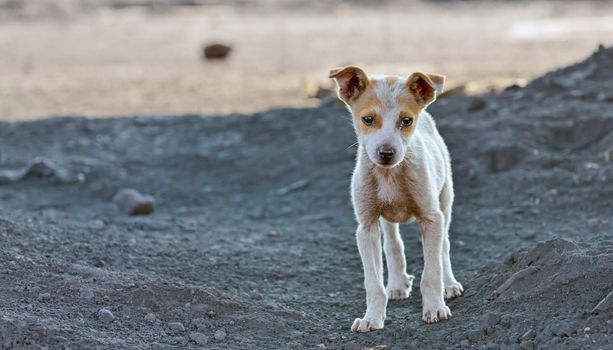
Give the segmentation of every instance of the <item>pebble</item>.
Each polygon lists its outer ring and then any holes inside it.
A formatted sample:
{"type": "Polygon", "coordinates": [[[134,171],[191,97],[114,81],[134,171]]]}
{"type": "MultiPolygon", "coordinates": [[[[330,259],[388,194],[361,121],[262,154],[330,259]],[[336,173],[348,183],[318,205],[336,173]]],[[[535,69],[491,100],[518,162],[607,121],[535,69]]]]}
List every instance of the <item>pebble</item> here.
{"type": "Polygon", "coordinates": [[[490,327],[490,328],[495,326],[500,322],[501,316],[501,315],[491,312],[486,314],[483,318],[483,323],[484,327],[490,327]]]}
{"type": "Polygon", "coordinates": [[[466,337],[469,341],[474,343],[482,338],[483,332],[480,330],[472,330],[467,333],[466,337]]]}
{"type": "Polygon", "coordinates": [[[111,311],[105,308],[103,308],[99,310],[97,314],[99,320],[104,323],[108,323],[113,321],[115,317],[111,311]]]}
{"type": "Polygon", "coordinates": [[[232,47],[228,45],[217,43],[206,45],[203,50],[203,55],[205,59],[225,59],[231,51],[232,47]]]}
{"type": "Polygon", "coordinates": [[[167,325],[169,329],[171,334],[177,334],[182,333],[186,330],[181,322],[169,322],[167,325]]]}
{"type": "Polygon", "coordinates": [[[199,345],[204,345],[207,343],[208,339],[206,335],[202,333],[198,332],[194,332],[190,333],[190,339],[199,345]]]}
{"type": "Polygon", "coordinates": [[[38,296],[37,300],[40,302],[47,302],[51,300],[51,296],[50,293],[40,293],[38,296]]]}
{"type": "Polygon", "coordinates": [[[149,313],[144,316],[145,321],[146,321],[150,323],[155,323],[155,322],[157,319],[156,315],[152,313],[149,313]]]}
{"type": "Polygon", "coordinates": [[[154,206],[155,202],[153,196],[145,195],[134,189],[124,189],[120,191],[113,197],[113,201],[116,205],[119,211],[128,215],[145,215],[153,213],[155,210],[154,206]]]}
{"type": "Polygon", "coordinates": [[[221,341],[225,339],[227,335],[225,331],[223,329],[219,329],[221,330],[216,331],[214,335],[214,337],[217,341],[221,341]]]}
{"type": "Polygon", "coordinates": [[[269,237],[274,238],[279,237],[279,232],[275,230],[272,230],[267,233],[268,238],[269,237]]]}

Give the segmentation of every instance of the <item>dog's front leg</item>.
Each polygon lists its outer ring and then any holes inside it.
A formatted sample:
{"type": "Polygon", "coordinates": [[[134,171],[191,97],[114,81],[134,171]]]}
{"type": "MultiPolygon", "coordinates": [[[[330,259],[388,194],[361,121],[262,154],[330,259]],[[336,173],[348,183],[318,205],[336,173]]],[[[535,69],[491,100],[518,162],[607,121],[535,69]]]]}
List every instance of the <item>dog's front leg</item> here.
{"type": "Polygon", "coordinates": [[[443,214],[438,211],[426,216],[419,221],[423,244],[424,262],[424,268],[420,285],[422,296],[423,309],[422,316],[423,320],[428,323],[434,323],[452,316],[450,310],[446,305],[443,296],[442,259],[443,238],[444,223],[443,214]]]}
{"type": "Polygon", "coordinates": [[[353,332],[369,332],[369,331],[383,328],[387,303],[387,297],[383,282],[383,268],[380,231],[377,222],[368,226],[360,225],[357,230],[356,237],[364,271],[364,281],[367,299],[367,309],[363,319],[356,318],[351,328],[353,332]]]}

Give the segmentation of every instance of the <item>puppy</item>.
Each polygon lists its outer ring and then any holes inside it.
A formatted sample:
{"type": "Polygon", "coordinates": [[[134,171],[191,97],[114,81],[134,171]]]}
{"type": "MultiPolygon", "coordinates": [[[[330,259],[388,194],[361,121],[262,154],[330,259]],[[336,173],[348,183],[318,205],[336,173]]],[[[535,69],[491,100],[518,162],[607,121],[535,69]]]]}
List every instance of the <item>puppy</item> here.
{"type": "Polygon", "coordinates": [[[424,257],[424,268],[420,285],[423,306],[422,319],[431,324],[452,316],[444,300],[462,295],[463,287],[454,277],[449,257],[450,246],[448,236],[454,195],[449,154],[446,145],[436,129],[434,119],[424,110],[442,92],[445,76],[416,72],[407,77],[387,76],[368,76],[360,67],[348,66],[330,71],[330,76],[338,84],[338,95],[351,112],[359,146],[351,186],[352,201],[358,223],[356,238],[363,265],[367,307],[364,317],[355,319],[351,328],[353,332],[367,332],[385,327],[387,301],[407,298],[411,291],[414,276],[407,274],[403,243],[398,230],[398,223],[417,221],[421,233],[424,257]],[[381,241],[381,232],[383,232],[388,275],[387,287],[384,286],[381,241]]]}

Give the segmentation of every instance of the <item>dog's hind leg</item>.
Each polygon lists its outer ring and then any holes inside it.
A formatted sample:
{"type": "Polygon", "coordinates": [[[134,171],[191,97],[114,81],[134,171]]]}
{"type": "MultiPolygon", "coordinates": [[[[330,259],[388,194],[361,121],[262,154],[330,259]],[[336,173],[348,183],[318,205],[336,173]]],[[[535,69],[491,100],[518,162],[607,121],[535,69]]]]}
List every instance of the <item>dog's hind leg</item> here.
{"type": "Polygon", "coordinates": [[[451,179],[447,179],[440,196],[440,204],[444,217],[443,244],[442,255],[444,291],[445,291],[445,298],[449,299],[460,296],[463,291],[463,287],[454,277],[450,260],[450,249],[449,230],[451,221],[452,207],[454,196],[451,179]]]}
{"type": "Polygon", "coordinates": [[[403,242],[399,232],[399,227],[398,223],[392,223],[380,217],[380,222],[384,237],[384,249],[388,273],[388,281],[386,289],[388,299],[393,300],[405,299],[409,297],[412,287],[414,276],[406,274],[406,261],[403,242]]]}
{"type": "Polygon", "coordinates": [[[360,225],[357,230],[356,236],[360,255],[362,260],[364,271],[364,283],[366,291],[367,307],[366,313],[362,319],[356,318],[351,328],[352,332],[368,332],[372,330],[380,329],[384,327],[384,323],[387,303],[387,297],[383,282],[383,267],[381,245],[381,234],[377,222],[366,227],[360,225]]]}

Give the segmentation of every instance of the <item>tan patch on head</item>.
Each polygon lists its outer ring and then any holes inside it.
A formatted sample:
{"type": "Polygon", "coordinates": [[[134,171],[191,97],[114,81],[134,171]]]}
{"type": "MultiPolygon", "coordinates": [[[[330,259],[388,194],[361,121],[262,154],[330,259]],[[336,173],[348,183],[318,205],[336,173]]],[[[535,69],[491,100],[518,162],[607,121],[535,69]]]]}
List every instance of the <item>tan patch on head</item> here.
{"type": "Polygon", "coordinates": [[[408,117],[413,119],[413,123],[407,127],[401,128],[401,132],[406,136],[410,136],[414,132],[420,112],[423,108],[418,104],[412,96],[410,97],[399,97],[397,102],[399,106],[401,111],[398,117],[397,122],[399,126],[402,120],[403,119],[408,117]]]}
{"type": "Polygon", "coordinates": [[[384,76],[386,77],[369,78],[369,83],[365,90],[356,98],[347,103],[351,110],[353,115],[353,120],[355,124],[362,133],[371,133],[381,128],[383,121],[383,116],[378,113],[393,110],[398,110],[397,122],[399,127],[400,120],[406,116],[413,118],[413,125],[401,129],[403,134],[408,136],[414,131],[418,115],[424,107],[409,90],[404,79],[394,76],[384,76]],[[369,126],[363,123],[362,117],[369,116],[375,118],[375,126],[369,126]]]}
{"type": "Polygon", "coordinates": [[[377,85],[378,81],[371,81],[366,90],[356,99],[350,102],[349,105],[352,111],[353,117],[353,121],[362,133],[371,133],[381,128],[383,120],[381,115],[379,115],[376,111],[380,109],[380,102],[373,90],[373,87],[377,85]],[[375,118],[375,125],[374,127],[366,125],[362,121],[363,116],[370,116],[375,118]]]}

